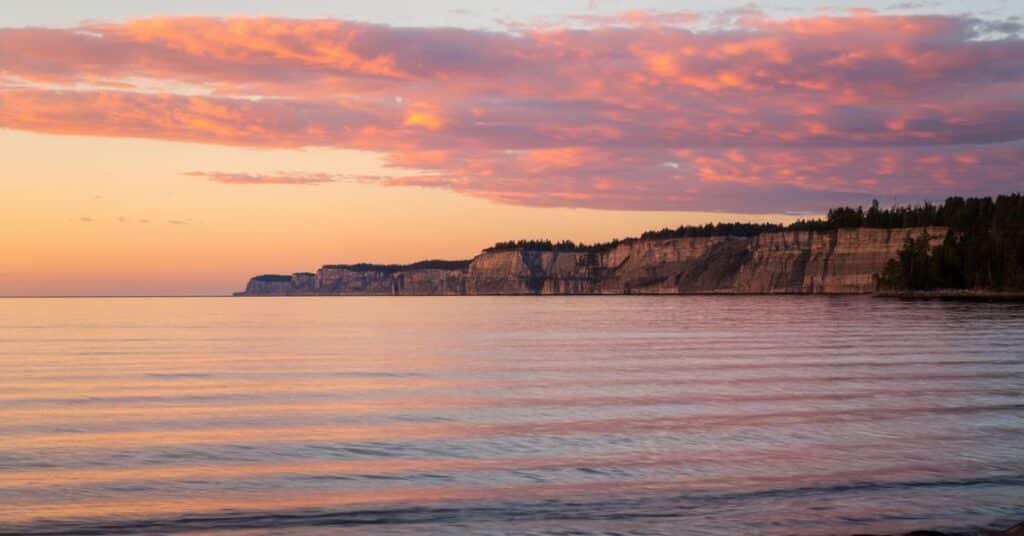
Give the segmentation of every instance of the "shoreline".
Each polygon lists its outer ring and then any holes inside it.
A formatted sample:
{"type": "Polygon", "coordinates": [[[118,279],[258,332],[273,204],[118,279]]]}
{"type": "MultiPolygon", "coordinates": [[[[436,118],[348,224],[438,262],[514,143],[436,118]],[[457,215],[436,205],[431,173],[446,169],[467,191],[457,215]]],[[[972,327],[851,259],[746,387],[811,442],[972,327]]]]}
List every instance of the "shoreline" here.
{"type": "Polygon", "coordinates": [[[889,291],[867,292],[716,292],[652,293],[633,292],[629,293],[491,293],[469,294],[412,294],[341,293],[333,294],[303,293],[277,294],[248,294],[244,292],[238,292],[222,297],[253,298],[296,297],[478,297],[662,297],[738,297],[780,296],[791,297],[797,296],[812,297],[857,297],[891,299],[897,299],[909,301],[928,301],[932,300],[978,302],[1024,302],[1024,291],[993,291],[973,289],[942,289],[929,291],[889,291]]]}
{"type": "Polygon", "coordinates": [[[994,302],[1024,302],[1024,291],[999,291],[980,289],[938,289],[926,291],[880,291],[873,294],[873,296],[883,298],[892,298],[904,300],[936,300],[959,301],[994,302]]]}
{"type": "MultiPolygon", "coordinates": [[[[985,529],[975,533],[971,533],[972,536],[1024,536],[1024,521],[1005,529],[985,529]]],[[[925,529],[923,530],[916,530],[900,535],[901,536],[966,536],[962,533],[947,533],[939,531],[925,529]]],[[[866,534],[855,534],[851,536],[877,536],[866,534]]]]}
{"type": "Polygon", "coordinates": [[[628,293],[588,293],[566,294],[526,293],[513,294],[509,293],[499,294],[372,294],[347,293],[331,294],[305,293],[273,294],[247,294],[243,292],[236,292],[228,294],[192,295],[87,295],[0,296],[2,300],[61,299],[137,299],[160,298],[266,298],[299,297],[329,298],[336,297],[548,297],[615,297],[619,296],[646,297],[743,297],[769,296],[844,297],[859,296],[867,298],[897,299],[911,301],[924,301],[935,300],[977,302],[1024,302],[1024,291],[999,291],[948,289],[927,291],[836,292],[832,293],[772,292],[753,293],[737,292],[647,293],[636,292],[628,293]]]}

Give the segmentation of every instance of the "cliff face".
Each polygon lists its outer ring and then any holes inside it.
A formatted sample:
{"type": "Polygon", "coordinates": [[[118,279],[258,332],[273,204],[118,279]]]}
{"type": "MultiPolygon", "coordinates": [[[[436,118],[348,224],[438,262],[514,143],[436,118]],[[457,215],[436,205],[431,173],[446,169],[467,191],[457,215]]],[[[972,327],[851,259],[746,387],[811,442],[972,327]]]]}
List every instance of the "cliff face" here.
{"type": "Polygon", "coordinates": [[[261,278],[286,278],[290,276],[261,276],[250,281],[245,294],[328,294],[393,295],[410,294],[435,295],[590,294],[769,293],[866,293],[874,291],[873,277],[902,247],[906,238],[927,232],[935,245],[945,239],[945,228],[872,229],[861,228],[830,231],[789,231],[761,234],[755,237],[705,237],[625,241],[608,250],[594,252],[509,250],[483,252],[466,267],[427,268],[379,267],[375,269],[325,266],[312,278],[297,274],[278,281],[256,281],[261,278]]]}
{"type": "Polygon", "coordinates": [[[302,272],[290,275],[260,275],[249,280],[245,291],[236,295],[251,296],[355,295],[466,295],[466,268],[469,263],[465,261],[464,266],[451,269],[435,268],[384,266],[324,266],[315,273],[302,272]]]}
{"type": "Polygon", "coordinates": [[[465,269],[435,269],[431,268],[402,270],[357,270],[341,267],[324,267],[317,271],[315,288],[317,294],[338,295],[350,294],[369,295],[460,295],[466,293],[465,280],[465,269]]]}
{"type": "Polygon", "coordinates": [[[917,237],[927,231],[933,246],[942,242],[946,234],[946,228],[931,227],[906,229],[841,229],[829,232],[794,232],[766,233],[754,238],[750,248],[751,256],[739,271],[734,285],[736,292],[769,293],[774,292],[807,293],[861,293],[874,291],[873,275],[881,271],[887,261],[895,257],[908,237],[917,237]]]}
{"type": "Polygon", "coordinates": [[[243,295],[267,295],[271,296],[296,295],[305,295],[314,294],[314,288],[315,274],[304,272],[289,275],[263,275],[251,278],[247,285],[243,295]]]}

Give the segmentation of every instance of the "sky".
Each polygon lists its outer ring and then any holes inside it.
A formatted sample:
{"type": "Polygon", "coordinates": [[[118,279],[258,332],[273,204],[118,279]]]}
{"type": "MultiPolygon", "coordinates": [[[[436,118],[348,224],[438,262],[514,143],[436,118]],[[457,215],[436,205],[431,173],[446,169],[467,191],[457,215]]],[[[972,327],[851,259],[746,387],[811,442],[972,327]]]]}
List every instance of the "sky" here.
{"type": "Polygon", "coordinates": [[[660,228],[717,221],[793,221],[841,204],[911,203],[957,195],[987,195],[1024,190],[1024,5],[996,0],[967,2],[901,1],[746,3],[672,1],[414,2],[241,1],[29,2],[0,1],[0,295],[215,295],[241,289],[250,275],[314,270],[322,264],[364,262],[403,263],[429,258],[469,258],[496,241],[530,237],[595,242],[660,228]]]}

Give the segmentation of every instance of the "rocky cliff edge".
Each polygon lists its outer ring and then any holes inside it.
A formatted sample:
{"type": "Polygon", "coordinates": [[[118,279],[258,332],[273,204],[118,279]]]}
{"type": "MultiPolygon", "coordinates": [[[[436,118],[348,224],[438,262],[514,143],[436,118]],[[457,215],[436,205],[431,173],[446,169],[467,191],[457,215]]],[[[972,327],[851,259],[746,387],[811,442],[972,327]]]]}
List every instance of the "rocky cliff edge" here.
{"type": "Polygon", "coordinates": [[[487,250],[470,261],[426,261],[410,265],[326,265],[316,272],[287,275],[264,275],[251,278],[243,295],[473,295],[672,294],[760,294],[783,293],[815,294],[868,293],[875,290],[874,277],[902,248],[906,239],[928,233],[934,245],[943,241],[947,230],[943,227],[883,229],[858,228],[823,231],[792,231],[768,232],[752,237],[721,236],[660,239],[630,239],[598,251],[537,251],[525,249],[487,250]]]}

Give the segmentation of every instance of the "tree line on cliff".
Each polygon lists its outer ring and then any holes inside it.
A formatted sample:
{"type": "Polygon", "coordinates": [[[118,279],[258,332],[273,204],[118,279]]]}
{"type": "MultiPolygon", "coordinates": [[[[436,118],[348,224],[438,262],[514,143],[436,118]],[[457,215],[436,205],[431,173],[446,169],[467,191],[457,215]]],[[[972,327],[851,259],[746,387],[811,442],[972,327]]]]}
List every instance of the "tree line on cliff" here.
{"type": "Polygon", "coordinates": [[[960,219],[973,217],[971,211],[978,212],[977,205],[984,204],[1008,203],[1020,197],[1020,193],[1009,196],[1001,196],[995,200],[988,198],[970,198],[952,197],[938,205],[926,202],[920,205],[902,205],[882,209],[876,199],[870,207],[838,207],[830,209],[824,219],[802,219],[788,225],[769,223],[736,222],[699,225],[683,225],[679,227],[644,232],[637,238],[616,239],[608,242],[589,244],[582,244],[567,240],[556,242],[548,240],[518,240],[499,242],[485,250],[492,251],[524,249],[538,251],[589,251],[610,249],[620,243],[638,240],[722,236],[752,237],[763,233],[793,230],[826,231],[844,228],[898,228],[936,226],[952,226],[960,219]]]}
{"type": "Polygon", "coordinates": [[[426,269],[447,270],[467,270],[471,260],[443,260],[431,259],[403,265],[397,264],[376,264],[368,263],[346,264],[330,264],[322,267],[326,269],[342,269],[357,272],[372,272],[393,273],[403,271],[422,270],[426,269]]]}
{"type": "Polygon", "coordinates": [[[988,198],[948,198],[943,205],[929,208],[934,214],[933,224],[948,227],[948,232],[940,245],[930,247],[931,237],[924,235],[907,239],[897,258],[890,260],[876,279],[879,290],[987,289],[998,290],[1024,290],[1024,195],[1014,194],[988,198]]]}
{"type": "Polygon", "coordinates": [[[830,209],[824,219],[802,219],[788,225],[769,223],[734,222],[699,225],[683,225],[679,227],[644,232],[637,238],[616,239],[612,241],[592,244],[582,244],[567,240],[556,242],[548,240],[518,240],[499,242],[484,251],[526,250],[535,251],[602,251],[611,249],[622,243],[638,240],[648,240],[722,236],[751,237],[764,233],[792,230],[825,231],[847,228],[891,228],[933,226],[944,226],[948,217],[946,207],[952,201],[966,202],[961,198],[951,198],[943,205],[924,204],[917,206],[898,206],[882,209],[876,199],[868,209],[861,207],[839,207],[830,209]]]}
{"type": "Polygon", "coordinates": [[[824,219],[803,219],[788,225],[765,223],[720,223],[697,226],[688,225],[645,232],[638,238],[617,239],[609,242],[581,245],[572,241],[526,240],[499,242],[484,251],[514,250],[600,252],[629,241],[720,236],[753,237],[765,232],[794,231],[830,231],[845,228],[876,228],[945,227],[950,230],[942,243],[932,248],[930,237],[922,236],[907,240],[896,259],[891,260],[877,277],[878,287],[883,290],[928,290],[941,288],[958,289],[978,288],[1012,290],[1024,290],[1024,195],[973,198],[951,197],[940,204],[928,203],[881,208],[877,200],[869,207],[839,207],[830,209],[824,219]]]}
{"type": "Polygon", "coordinates": [[[640,240],[668,239],[677,238],[723,236],[751,237],[766,232],[784,231],[787,227],[779,224],[761,223],[736,223],[720,223],[697,226],[685,225],[675,229],[667,228],[661,230],[644,232],[639,238],[635,237],[620,239],[616,239],[606,242],[590,244],[576,243],[569,240],[554,242],[547,240],[518,240],[499,242],[483,251],[505,251],[512,250],[593,252],[604,251],[612,249],[620,244],[640,240]]]}

